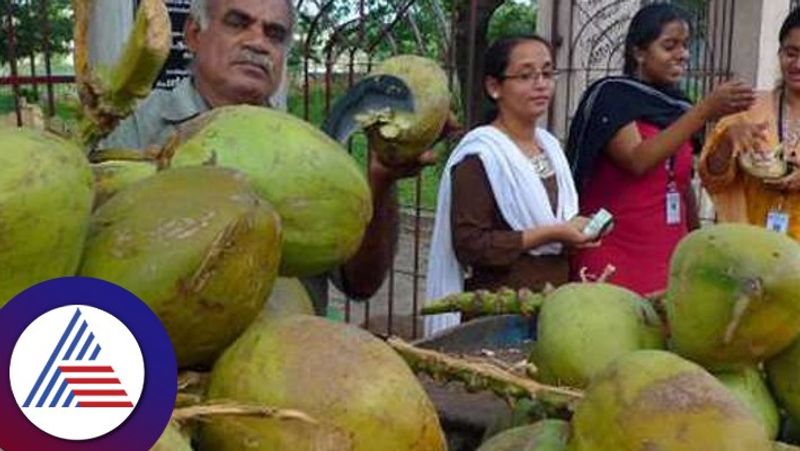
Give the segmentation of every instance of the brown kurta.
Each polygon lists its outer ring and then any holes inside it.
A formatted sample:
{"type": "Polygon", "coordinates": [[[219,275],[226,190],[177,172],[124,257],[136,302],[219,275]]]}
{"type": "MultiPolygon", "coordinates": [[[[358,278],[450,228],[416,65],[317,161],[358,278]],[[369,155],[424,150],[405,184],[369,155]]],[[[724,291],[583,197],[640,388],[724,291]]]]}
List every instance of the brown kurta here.
{"type": "MultiPolygon", "coordinates": [[[[454,251],[460,264],[471,269],[471,274],[465,281],[465,290],[488,289],[492,290],[504,286],[515,288],[527,287],[536,290],[541,289],[547,281],[556,286],[567,282],[569,273],[568,260],[565,255],[531,256],[522,247],[522,231],[512,230],[501,214],[480,158],[474,155],[466,158],[451,170],[452,180],[451,226],[454,251]]],[[[553,208],[557,205],[557,184],[555,175],[543,180],[553,208]]]]}

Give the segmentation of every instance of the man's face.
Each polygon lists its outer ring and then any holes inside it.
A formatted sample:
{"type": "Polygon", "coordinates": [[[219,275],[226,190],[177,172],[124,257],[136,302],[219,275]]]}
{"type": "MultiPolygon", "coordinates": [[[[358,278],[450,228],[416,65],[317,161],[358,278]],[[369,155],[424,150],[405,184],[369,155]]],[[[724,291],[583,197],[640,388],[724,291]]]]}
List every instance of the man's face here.
{"type": "Polygon", "coordinates": [[[210,3],[210,19],[207,28],[202,31],[196,22],[188,19],[185,31],[186,42],[194,52],[194,74],[197,88],[206,100],[214,107],[231,104],[263,104],[277,89],[280,84],[288,43],[291,23],[287,2],[283,0],[216,0],[210,3]]]}

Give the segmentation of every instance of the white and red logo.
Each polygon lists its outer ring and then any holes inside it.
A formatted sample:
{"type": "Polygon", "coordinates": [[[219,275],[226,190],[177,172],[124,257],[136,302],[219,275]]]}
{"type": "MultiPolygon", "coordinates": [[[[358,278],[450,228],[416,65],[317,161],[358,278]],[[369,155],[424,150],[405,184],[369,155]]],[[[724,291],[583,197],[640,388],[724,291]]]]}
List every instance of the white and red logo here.
{"type": "Polygon", "coordinates": [[[20,336],[12,352],[9,371],[11,387],[15,400],[27,418],[41,430],[52,436],[68,440],[88,440],[107,434],[121,425],[133,412],[142,394],[145,374],[143,356],[135,337],[121,321],[105,311],[86,305],[68,305],[44,313],[31,323],[20,336]]]}

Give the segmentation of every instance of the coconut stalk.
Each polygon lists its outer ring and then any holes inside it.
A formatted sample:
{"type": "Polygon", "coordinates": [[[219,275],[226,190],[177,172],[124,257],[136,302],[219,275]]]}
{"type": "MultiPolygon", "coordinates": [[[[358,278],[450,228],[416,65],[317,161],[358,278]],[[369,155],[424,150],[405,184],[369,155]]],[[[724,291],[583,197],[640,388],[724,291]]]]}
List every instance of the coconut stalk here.
{"type": "Polygon", "coordinates": [[[268,418],[286,421],[299,421],[311,424],[318,424],[319,422],[307,414],[298,410],[288,409],[281,409],[273,407],[232,402],[218,401],[210,403],[175,409],[172,415],[172,420],[181,423],[194,420],[205,421],[215,417],[236,417],[259,418],[268,418]]]}
{"type": "Polygon", "coordinates": [[[583,392],[567,387],[558,387],[542,384],[534,380],[518,376],[489,363],[468,361],[435,351],[418,348],[396,337],[389,337],[387,342],[406,362],[415,373],[427,375],[439,382],[450,382],[454,381],[463,383],[468,391],[489,391],[512,404],[518,400],[530,399],[539,403],[549,411],[556,411],[572,410],[572,406],[583,397],[583,392]]]}
{"type": "Polygon", "coordinates": [[[526,288],[516,290],[504,287],[494,292],[486,290],[477,290],[473,292],[467,292],[452,294],[434,301],[421,309],[421,315],[430,315],[451,312],[459,312],[473,316],[512,314],[531,315],[535,314],[539,309],[547,294],[534,292],[526,288]]]}
{"type": "MultiPolygon", "coordinates": [[[[472,292],[455,293],[433,301],[421,309],[421,315],[430,315],[453,312],[460,312],[470,316],[482,316],[511,314],[532,315],[537,313],[548,294],[554,290],[553,285],[547,284],[541,292],[535,292],[525,288],[517,290],[507,287],[501,287],[497,291],[479,290],[472,292]]],[[[604,283],[615,273],[616,269],[613,265],[607,265],[599,276],[591,276],[586,271],[583,267],[579,275],[584,283],[604,283]]]]}
{"type": "Polygon", "coordinates": [[[148,95],[168,56],[171,46],[171,25],[167,9],[163,0],[142,0],[138,9],[135,22],[122,54],[111,68],[91,68],[88,54],[89,24],[92,0],[73,0],[75,15],[75,65],[80,97],[83,108],[78,134],[81,142],[87,147],[92,147],[115,128],[119,121],[131,113],[137,100],[148,95]]]}
{"type": "Polygon", "coordinates": [[[158,150],[154,148],[139,149],[121,148],[106,148],[92,153],[89,157],[91,163],[101,163],[111,161],[124,161],[147,162],[157,165],[158,150]]]}
{"type": "Polygon", "coordinates": [[[666,307],[666,290],[662,290],[650,293],[643,296],[643,299],[651,304],[656,313],[661,320],[663,328],[664,336],[668,338],[670,331],[668,317],[666,307]]]}

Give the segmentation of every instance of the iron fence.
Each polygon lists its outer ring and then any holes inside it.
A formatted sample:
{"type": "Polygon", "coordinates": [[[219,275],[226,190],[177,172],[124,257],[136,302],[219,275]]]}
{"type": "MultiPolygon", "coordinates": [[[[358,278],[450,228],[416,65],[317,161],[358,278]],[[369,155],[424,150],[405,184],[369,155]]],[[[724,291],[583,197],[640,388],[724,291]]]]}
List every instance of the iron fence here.
{"type": "MultiPolygon", "coordinates": [[[[456,2],[452,2],[449,10],[440,0],[396,0],[392,11],[386,11],[374,2],[359,0],[353,14],[336,20],[331,12],[336,6],[336,0],[327,0],[318,5],[317,13],[306,17],[308,27],[302,42],[298,43],[302,59],[298,75],[302,78],[302,109],[295,111],[307,120],[315,121],[327,114],[338,92],[342,92],[371,70],[376,61],[391,54],[404,53],[420,54],[438,60],[448,73],[453,91],[459,92],[455,82],[457,70],[456,45],[475,46],[475,38],[460,44],[453,39],[453,33],[456,2]],[[423,36],[418,21],[424,19],[436,21],[436,34],[423,36]],[[321,89],[323,106],[321,114],[314,114],[314,87],[321,89]],[[402,36],[406,36],[404,48],[401,41],[402,36]]],[[[422,202],[424,197],[435,198],[436,183],[423,183],[423,179],[436,180],[437,168],[431,168],[414,179],[403,183],[401,187],[407,194],[400,225],[401,231],[397,254],[384,285],[369,302],[355,302],[336,292],[332,298],[334,307],[340,306],[344,321],[357,323],[375,332],[417,337],[421,331],[417,313],[423,297],[427,241],[432,215],[432,206],[422,202]]],[[[364,136],[358,136],[347,145],[352,152],[363,151],[364,136]]]]}
{"type": "Polygon", "coordinates": [[[44,60],[45,70],[44,75],[37,75],[33,69],[29,75],[23,76],[19,74],[18,61],[22,55],[17,55],[16,47],[16,26],[20,18],[20,6],[24,5],[31,6],[37,4],[30,0],[7,0],[1,3],[6,7],[2,17],[3,28],[7,38],[6,59],[9,69],[7,76],[0,77],[0,86],[9,87],[13,93],[13,111],[16,116],[17,125],[22,125],[23,99],[21,88],[29,85],[37,95],[39,86],[43,86],[46,92],[45,113],[49,118],[56,114],[55,93],[55,87],[64,84],[72,84],[76,81],[73,75],[53,75],[51,60],[52,56],[50,43],[51,21],[48,0],[37,0],[38,8],[27,8],[28,14],[33,14],[40,31],[43,51],[42,56],[44,60]]]}

